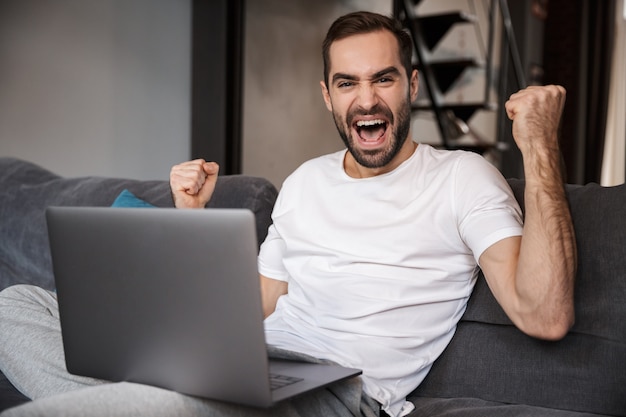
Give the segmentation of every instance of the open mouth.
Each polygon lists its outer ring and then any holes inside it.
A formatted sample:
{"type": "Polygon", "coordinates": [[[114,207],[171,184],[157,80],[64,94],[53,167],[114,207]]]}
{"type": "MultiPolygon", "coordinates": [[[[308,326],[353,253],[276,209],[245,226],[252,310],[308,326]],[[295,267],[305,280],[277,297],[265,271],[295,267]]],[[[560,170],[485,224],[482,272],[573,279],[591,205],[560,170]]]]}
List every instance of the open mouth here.
{"type": "Polygon", "coordinates": [[[370,120],[360,120],[354,123],[354,128],[362,142],[374,144],[381,140],[384,136],[388,126],[388,122],[382,119],[374,119],[370,120]]]}

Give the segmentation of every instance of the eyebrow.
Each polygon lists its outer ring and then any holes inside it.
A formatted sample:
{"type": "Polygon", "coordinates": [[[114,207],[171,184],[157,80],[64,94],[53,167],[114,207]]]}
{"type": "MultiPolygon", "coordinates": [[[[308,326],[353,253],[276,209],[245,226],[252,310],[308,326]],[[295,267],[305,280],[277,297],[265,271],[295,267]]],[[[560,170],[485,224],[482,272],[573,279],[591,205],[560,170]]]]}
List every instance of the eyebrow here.
{"type": "MultiPolygon", "coordinates": [[[[397,75],[401,73],[395,66],[390,66],[379,71],[373,74],[369,79],[377,79],[387,75],[397,75]]],[[[332,78],[333,83],[339,80],[344,80],[355,81],[359,78],[351,74],[343,73],[335,73],[332,78]]]]}

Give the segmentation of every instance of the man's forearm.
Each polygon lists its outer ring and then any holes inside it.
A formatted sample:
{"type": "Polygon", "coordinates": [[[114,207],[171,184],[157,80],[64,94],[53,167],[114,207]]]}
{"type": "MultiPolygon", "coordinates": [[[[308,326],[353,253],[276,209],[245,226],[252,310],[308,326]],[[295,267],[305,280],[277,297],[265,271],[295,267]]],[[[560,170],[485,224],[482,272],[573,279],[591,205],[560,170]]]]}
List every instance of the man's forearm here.
{"type": "Polygon", "coordinates": [[[526,184],[525,195],[525,221],[516,276],[516,290],[525,306],[529,309],[529,334],[535,332],[545,338],[557,339],[563,336],[574,322],[574,281],[577,263],[577,257],[574,231],[560,168],[560,155],[558,149],[538,149],[534,147],[524,155],[524,164],[526,184]]]}

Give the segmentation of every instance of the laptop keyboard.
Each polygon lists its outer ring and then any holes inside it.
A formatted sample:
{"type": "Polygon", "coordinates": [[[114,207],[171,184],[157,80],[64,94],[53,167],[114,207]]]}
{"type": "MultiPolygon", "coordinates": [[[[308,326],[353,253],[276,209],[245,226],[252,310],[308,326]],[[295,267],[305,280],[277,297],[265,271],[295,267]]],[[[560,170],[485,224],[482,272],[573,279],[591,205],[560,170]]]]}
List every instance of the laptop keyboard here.
{"type": "Polygon", "coordinates": [[[283,375],[278,374],[270,373],[269,377],[270,381],[270,386],[271,390],[273,390],[295,383],[303,380],[303,378],[294,377],[283,375]]]}

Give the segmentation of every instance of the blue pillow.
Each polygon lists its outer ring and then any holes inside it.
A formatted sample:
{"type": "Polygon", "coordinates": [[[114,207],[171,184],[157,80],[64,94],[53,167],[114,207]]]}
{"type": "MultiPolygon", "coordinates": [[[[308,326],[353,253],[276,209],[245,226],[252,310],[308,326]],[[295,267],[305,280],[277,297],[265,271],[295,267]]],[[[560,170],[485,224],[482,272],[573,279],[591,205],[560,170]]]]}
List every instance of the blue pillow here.
{"type": "Polygon", "coordinates": [[[157,207],[135,196],[133,193],[126,189],[124,189],[117,197],[113,203],[111,207],[141,207],[150,208],[157,207]]]}

